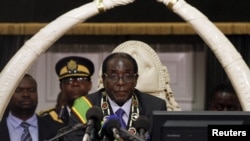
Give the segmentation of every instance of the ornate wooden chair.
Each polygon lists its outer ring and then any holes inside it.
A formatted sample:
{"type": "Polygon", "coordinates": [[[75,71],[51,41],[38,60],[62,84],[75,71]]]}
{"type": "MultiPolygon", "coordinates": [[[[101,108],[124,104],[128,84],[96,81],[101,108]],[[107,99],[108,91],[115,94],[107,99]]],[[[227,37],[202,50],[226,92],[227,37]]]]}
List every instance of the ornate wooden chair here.
{"type": "MultiPolygon", "coordinates": [[[[147,44],[143,42],[134,40],[130,40],[123,43],[117,46],[112,52],[112,53],[117,52],[125,52],[133,56],[137,62],[138,64],[139,72],[139,76],[136,88],[142,91],[143,92],[151,94],[158,97],[166,100],[167,104],[167,110],[170,111],[181,111],[181,109],[179,105],[175,100],[174,95],[169,83],[170,79],[167,67],[163,65],[162,64],[156,52],[147,44]]],[[[99,72],[98,84],[98,88],[102,88],[103,86],[101,75],[101,68],[99,72]]]]}

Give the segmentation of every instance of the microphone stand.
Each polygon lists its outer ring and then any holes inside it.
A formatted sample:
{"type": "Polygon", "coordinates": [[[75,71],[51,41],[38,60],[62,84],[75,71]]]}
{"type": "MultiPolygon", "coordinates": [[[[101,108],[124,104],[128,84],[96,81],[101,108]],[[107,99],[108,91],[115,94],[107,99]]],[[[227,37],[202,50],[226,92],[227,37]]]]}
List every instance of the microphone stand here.
{"type": "Polygon", "coordinates": [[[75,125],[71,128],[69,129],[71,130],[68,130],[56,135],[56,136],[48,140],[43,140],[46,141],[54,141],[60,138],[61,137],[62,137],[72,132],[85,127],[86,126],[80,123],[79,123],[75,125]]]}
{"type": "Polygon", "coordinates": [[[94,128],[92,128],[92,129],[88,131],[86,129],[85,131],[85,135],[84,133],[83,140],[81,141],[100,141],[100,137],[97,130],[94,128]]]}

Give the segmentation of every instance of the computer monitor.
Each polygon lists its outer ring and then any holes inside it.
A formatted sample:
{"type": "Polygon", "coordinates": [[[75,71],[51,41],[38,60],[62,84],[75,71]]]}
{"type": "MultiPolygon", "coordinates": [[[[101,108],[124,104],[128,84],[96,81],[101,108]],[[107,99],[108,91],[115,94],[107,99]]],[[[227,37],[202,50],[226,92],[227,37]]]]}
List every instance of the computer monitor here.
{"type": "Polygon", "coordinates": [[[153,112],[152,135],[152,140],[155,141],[208,141],[208,125],[249,125],[250,121],[250,112],[242,111],[155,111],[153,112]]]}

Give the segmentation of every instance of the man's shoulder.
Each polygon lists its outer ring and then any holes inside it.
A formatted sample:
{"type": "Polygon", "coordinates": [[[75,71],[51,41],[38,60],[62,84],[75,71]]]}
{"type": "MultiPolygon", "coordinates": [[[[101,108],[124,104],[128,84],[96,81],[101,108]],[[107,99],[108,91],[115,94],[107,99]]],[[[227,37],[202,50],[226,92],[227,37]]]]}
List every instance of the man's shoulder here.
{"type": "Polygon", "coordinates": [[[38,123],[41,125],[44,124],[52,126],[57,127],[59,128],[64,126],[64,123],[62,122],[57,121],[53,119],[54,118],[49,115],[41,116],[37,115],[38,119],[38,123]]]}
{"type": "Polygon", "coordinates": [[[102,97],[101,96],[102,91],[104,91],[104,89],[99,89],[101,90],[98,90],[85,96],[85,97],[90,99],[98,97],[102,97]]]}
{"type": "Polygon", "coordinates": [[[37,115],[38,122],[38,126],[39,134],[41,134],[42,138],[47,139],[49,139],[53,137],[57,134],[58,130],[66,126],[65,124],[61,123],[58,122],[52,119],[51,116],[48,115],[44,116],[39,116],[37,115]]]}
{"type": "Polygon", "coordinates": [[[63,121],[59,118],[58,113],[57,113],[55,108],[52,108],[44,111],[42,111],[38,113],[38,117],[42,118],[40,119],[45,119],[50,121],[51,120],[55,122],[57,122],[61,124],[63,124],[63,121]]]}
{"type": "Polygon", "coordinates": [[[145,98],[151,98],[157,100],[162,100],[165,101],[163,99],[148,93],[142,92],[140,90],[136,89],[135,92],[137,95],[145,98]]]}
{"type": "Polygon", "coordinates": [[[149,112],[151,112],[155,110],[167,110],[166,104],[166,100],[150,94],[138,91],[135,91],[136,96],[137,95],[139,102],[144,109],[145,111],[145,107],[149,112]]]}
{"type": "Polygon", "coordinates": [[[51,109],[43,110],[39,112],[38,113],[39,116],[45,116],[49,114],[50,112],[55,110],[55,108],[49,108],[51,109]]]}
{"type": "Polygon", "coordinates": [[[166,105],[166,100],[159,97],[155,96],[154,95],[139,91],[140,90],[135,90],[135,94],[137,95],[138,99],[143,101],[147,101],[147,103],[152,103],[156,104],[156,103],[160,105],[163,104],[161,105],[166,105]]]}

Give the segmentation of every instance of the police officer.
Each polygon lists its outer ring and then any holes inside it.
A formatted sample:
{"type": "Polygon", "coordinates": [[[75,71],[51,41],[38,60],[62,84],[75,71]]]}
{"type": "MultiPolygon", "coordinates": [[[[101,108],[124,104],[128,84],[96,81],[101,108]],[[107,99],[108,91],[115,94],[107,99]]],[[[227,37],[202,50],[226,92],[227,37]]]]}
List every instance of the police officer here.
{"type": "Polygon", "coordinates": [[[70,114],[71,108],[75,99],[88,94],[88,93],[92,88],[92,82],[91,78],[94,72],[94,65],[92,61],[88,59],[83,57],[74,56],[71,56],[63,58],[56,63],[55,69],[58,76],[59,77],[60,94],[58,97],[57,105],[53,108],[40,114],[41,115],[45,115],[49,114],[53,119],[58,121],[59,122],[63,122],[64,124],[68,124],[68,118],[70,114]]]}

